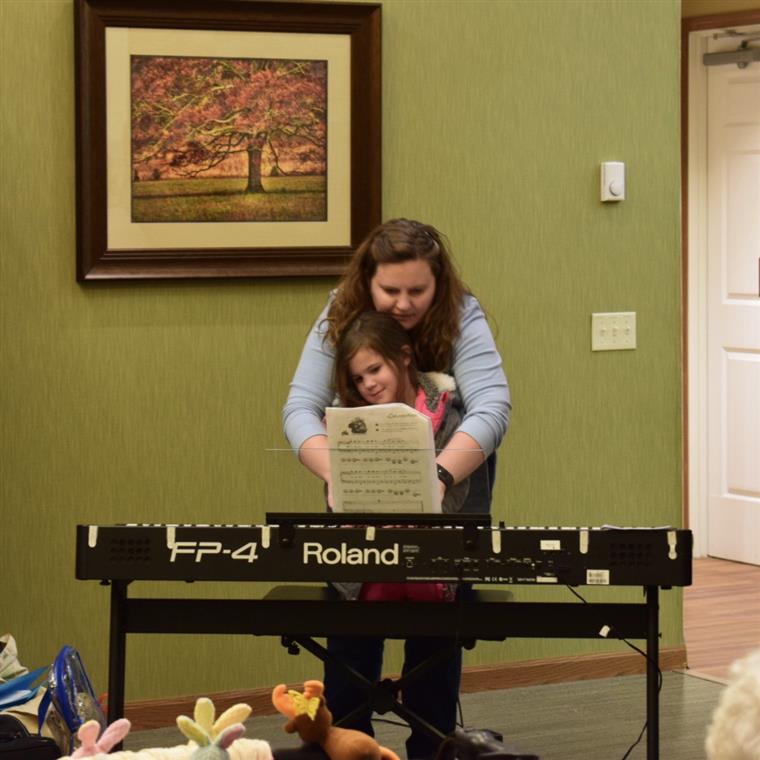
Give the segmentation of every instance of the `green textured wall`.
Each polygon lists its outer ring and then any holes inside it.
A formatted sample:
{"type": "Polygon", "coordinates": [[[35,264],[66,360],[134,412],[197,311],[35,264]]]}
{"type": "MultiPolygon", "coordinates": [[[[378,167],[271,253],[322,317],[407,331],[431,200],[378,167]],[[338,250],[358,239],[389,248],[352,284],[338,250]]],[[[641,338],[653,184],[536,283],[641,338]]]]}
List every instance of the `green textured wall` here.
{"type": "MultiPolygon", "coordinates": [[[[463,274],[492,316],[513,390],[515,419],[499,460],[494,516],[513,524],[678,524],[681,512],[681,411],[679,205],[679,4],[677,0],[387,1],[383,4],[383,216],[410,215],[433,223],[449,235],[463,274]],[[590,353],[590,313],[633,309],[639,315],[637,351],[590,353]],[[598,202],[598,167],[601,160],[626,161],[628,199],[618,206],[598,202]]],[[[45,664],[64,642],[79,646],[99,690],[106,689],[107,591],[96,584],[74,581],[74,527],[76,523],[262,521],[265,511],[319,509],[321,488],[282,448],[279,413],[305,334],[333,282],[324,278],[178,284],[78,285],[75,281],[73,15],[71,0],[5,1],[0,4],[2,55],[2,228],[0,266],[2,297],[2,524],[0,632],[14,633],[25,665],[45,664]]],[[[240,637],[134,636],[129,639],[128,699],[232,690],[320,674],[311,656],[287,657],[277,641],[240,637]]],[[[522,641],[477,646],[467,663],[479,664],[622,648],[613,642],[522,641]]],[[[663,646],[682,643],[680,591],[663,594],[663,646]]],[[[236,596],[262,591],[242,584],[203,584],[179,590],[200,595],[236,596]]],[[[588,595],[613,600],[639,599],[639,590],[606,589],[588,595]]],[[[541,595],[571,600],[569,593],[556,588],[541,595]]],[[[155,596],[170,589],[147,583],[144,591],[155,596]]],[[[520,588],[520,599],[540,593],[520,588]]]]}

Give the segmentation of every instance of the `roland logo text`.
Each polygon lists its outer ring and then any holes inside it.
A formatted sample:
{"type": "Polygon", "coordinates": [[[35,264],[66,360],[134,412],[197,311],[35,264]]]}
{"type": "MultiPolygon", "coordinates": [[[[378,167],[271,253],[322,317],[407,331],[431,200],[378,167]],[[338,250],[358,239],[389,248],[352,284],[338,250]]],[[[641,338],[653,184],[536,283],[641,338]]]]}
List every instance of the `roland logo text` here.
{"type": "Polygon", "coordinates": [[[320,542],[305,542],[303,546],[303,564],[332,565],[399,565],[399,550],[398,543],[387,549],[350,547],[345,543],[341,543],[339,547],[324,547],[320,542]]]}

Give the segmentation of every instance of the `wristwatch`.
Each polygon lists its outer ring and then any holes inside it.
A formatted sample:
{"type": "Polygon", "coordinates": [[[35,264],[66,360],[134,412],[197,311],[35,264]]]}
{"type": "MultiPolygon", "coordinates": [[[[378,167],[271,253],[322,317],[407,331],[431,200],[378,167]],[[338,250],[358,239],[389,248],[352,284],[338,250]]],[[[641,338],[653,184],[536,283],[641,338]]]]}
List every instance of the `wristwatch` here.
{"type": "Polygon", "coordinates": [[[439,464],[437,466],[437,474],[438,478],[444,485],[446,489],[450,489],[454,484],[454,476],[445,468],[439,464]]]}

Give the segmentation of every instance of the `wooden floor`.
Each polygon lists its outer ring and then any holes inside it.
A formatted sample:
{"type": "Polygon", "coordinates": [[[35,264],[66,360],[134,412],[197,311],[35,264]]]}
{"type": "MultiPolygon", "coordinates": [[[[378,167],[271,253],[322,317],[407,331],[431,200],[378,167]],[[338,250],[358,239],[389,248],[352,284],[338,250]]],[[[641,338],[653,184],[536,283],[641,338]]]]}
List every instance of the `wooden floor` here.
{"type": "Polygon", "coordinates": [[[760,567],[717,559],[707,557],[693,560],[693,585],[684,589],[684,630],[689,670],[720,679],[727,679],[730,663],[753,649],[760,647],[760,567]]]}
{"type": "MultiPolygon", "coordinates": [[[[624,754],[641,732],[645,719],[645,679],[641,674],[619,677],[461,694],[463,724],[469,728],[487,728],[500,732],[510,744],[543,760],[619,760],[625,756],[632,760],[643,760],[646,756],[646,738],[628,755],[624,754]]],[[[674,672],[664,672],[660,697],[660,759],[665,760],[704,760],[705,731],[723,690],[719,683],[674,672]]],[[[285,720],[280,714],[261,715],[256,709],[246,723],[246,738],[268,741],[278,757],[281,749],[299,746],[298,735],[284,733],[285,720]]],[[[173,747],[186,742],[173,720],[171,726],[145,731],[131,731],[125,741],[125,749],[135,752],[141,749],[157,747],[173,747]]],[[[373,720],[377,740],[403,758],[408,730],[399,725],[391,713],[373,720]]],[[[469,758],[476,756],[472,751],[461,756],[469,758]]]]}

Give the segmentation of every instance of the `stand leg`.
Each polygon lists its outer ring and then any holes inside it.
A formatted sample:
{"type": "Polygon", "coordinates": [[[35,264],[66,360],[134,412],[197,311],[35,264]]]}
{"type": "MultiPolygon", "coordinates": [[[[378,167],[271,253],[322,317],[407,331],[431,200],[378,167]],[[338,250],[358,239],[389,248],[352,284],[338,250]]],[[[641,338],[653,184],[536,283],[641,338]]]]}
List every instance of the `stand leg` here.
{"type": "MultiPolygon", "coordinates": [[[[403,719],[411,726],[415,726],[437,742],[443,741],[446,737],[440,731],[396,700],[395,696],[403,684],[413,680],[446,657],[450,656],[453,647],[445,647],[427,660],[396,681],[386,679],[377,684],[373,684],[342,661],[332,656],[328,650],[310,638],[300,637],[290,639],[322,661],[334,662],[367,691],[367,697],[370,707],[381,714],[391,711],[403,719]]],[[[334,724],[339,727],[350,723],[355,715],[363,713],[366,708],[366,702],[334,724]]]]}
{"type": "Polygon", "coordinates": [[[109,651],[108,708],[108,724],[124,716],[125,668],[126,641],[125,620],[128,581],[111,581],[111,597],[109,651]]]}
{"type": "Polygon", "coordinates": [[[647,704],[647,760],[659,760],[659,693],[658,688],[659,664],[658,586],[649,586],[645,589],[648,622],[647,623],[647,671],[646,682],[647,704]]]}

